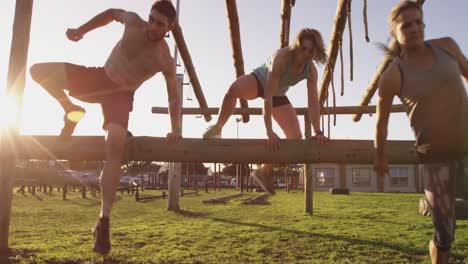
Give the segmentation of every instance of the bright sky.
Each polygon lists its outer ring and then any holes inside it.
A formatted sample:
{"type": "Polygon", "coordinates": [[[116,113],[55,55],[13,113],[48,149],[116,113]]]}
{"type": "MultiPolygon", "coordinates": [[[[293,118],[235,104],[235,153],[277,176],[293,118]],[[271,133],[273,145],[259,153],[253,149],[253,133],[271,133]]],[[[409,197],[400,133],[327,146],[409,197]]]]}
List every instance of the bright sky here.
{"type": "MultiPolygon", "coordinates": [[[[89,33],[78,43],[71,42],[65,36],[66,28],[76,28],[107,8],[120,8],[138,13],[142,18],[147,19],[152,0],[83,0],[79,1],[42,0],[34,2],[28,64],[52,61],[63,61],[89,66],[102,66],[114,45],[121,37],[123,26],[117,22],[89,33]]],[[[219,107],[224,95],[235,76],[225,5],[225,1],[215,0],[181,0],[180,23],[209,107],[219,107]]],[[[354,82],[349,82],[349,43],[347,30],[344,37],[345,83],[345,95],[337,98],[337,105],[357,105],[382,58],[382,52],[376,47],[375,42],[386,43],[388,34],[387,16],[391,8],[399,0],[378,0],[368,1],[368,18],[371,43],[367,43],[364,38],[362,13],[363,0],[352,2],[352,15],[354,54],[354,82]]],[[[263,63],[279,46],[281,0],[237,0],[245,68],[246,73],[263,63]]],[[[129,128],[134,135],[163,136],[170,130],[169,116],[151,114],[151,106],[167,106],[167,94],[163,76],[159,74],[142,85],[136,94],[134,108],[130,118],[129,128]]],[[[468,39],[466,32],[466,15],[468,0],[432,0],[425,3],[426,38],[449,36],[457,41],[463,52],[467,55],[468,39]]],[[[63,112],[58,104],[32,80],[28,73],[24,99],[22,134],[58,134],[62,126],[63,112]]],[[[325,0],[309,1],[297,0],[292,12],[291,41],[302,27],[312,27],[320,30],[328,47],[337,1],[325,0]]],[[[0,83],[6,83],[15,1],[0,1],[0,83]]],[[[347,115],[338,117],[337,126],[332,128],[332,138],[373,139],[375,117],[364,116],[358,124],[347,115]]],[[[75,135],[103,135],[100,106],[82,103],[88,113],[76,128],[75,135]]],[[[393,114],[390,122],[389,139],[413,139],[407,118],[404,114],[393,114]]],[[[239,136],[243,138],[266,138],[262,116],[251,117],[251,123],[239,123],[239,136]]],[[[200,137],[208,125],[202,118],[184,116],[183,137],[200,137]]],[[[288,96],[295,107],[306,107],[306,85],[304,81],[289,90],[288,96]]],[[[185,86],[183,106],[190,107],[198,106],[190,86],[185,86]],[[186,99],[192,97],[192,102],[186,99]]],[[[236,117],[231,117],[223,132],[223,137],[236,138],[236,117]]],[[[338,59],[335,76],[338,92],[340,76],[338,59]]],[[[262,107],[262,100],[249,101],[250,106],[262,107]]],[[[281,130],[275,125],[274,130],[282,136],[281,130]]],[[[173,38],[168,41],[173,48],[173,38]]],[[[4,89],[1,89],[0,96],[4,96],[4,89]]],[[[322,76],[323,66],[318,72],[322,76]]]]}

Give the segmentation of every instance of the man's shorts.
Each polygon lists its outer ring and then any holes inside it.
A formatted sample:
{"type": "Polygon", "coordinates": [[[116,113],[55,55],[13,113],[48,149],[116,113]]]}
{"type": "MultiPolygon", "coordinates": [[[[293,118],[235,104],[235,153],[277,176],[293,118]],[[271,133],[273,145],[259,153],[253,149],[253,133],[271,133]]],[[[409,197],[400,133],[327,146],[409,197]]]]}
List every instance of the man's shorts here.
{"type": "Polygon", "coordinates": [[[65,65],[65,69],[67,76],[67,90],[69,91],[69,95],[81,101],[92,103],[97,103],[101,104],[104,120],[103,128],[106,129],[107,124],[113,123],[121,125],[123,128],[127,129],[128,125],[129,115],[133,108],[134,92],[119,89],[119,85],[112,81],[107,75],[103,67],[88,67],[67,63],[65,65]]]}

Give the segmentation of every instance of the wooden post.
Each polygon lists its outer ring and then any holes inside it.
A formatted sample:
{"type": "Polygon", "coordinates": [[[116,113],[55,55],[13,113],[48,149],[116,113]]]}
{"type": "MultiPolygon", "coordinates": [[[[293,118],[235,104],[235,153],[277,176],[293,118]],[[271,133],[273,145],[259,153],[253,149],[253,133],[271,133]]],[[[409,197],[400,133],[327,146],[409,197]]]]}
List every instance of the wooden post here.
{"type": "Polygon", "coordinates": [[[244,180],[243,173],[242,164],[237,164],[239,173],[240,184],[241,192],[242,194],[244,191],[244,180]]]}
{"type": "Polygon", "coordinates": [[[197,182],[195,170],[195,164],[196,163],[192,162],[192,173],[193,187],[195,192],[197,192],[197,182]]]}
{"type": "MultiPolygon", "coordinates": [[[[185,68],[189,77],[189,79],[195,95],[199,104],[200,108],[208,108],[208,106],[205,98],[197,75],[190,55],[185,41],[182,32],[182,30],[178,22],[176,22],[172,31],[176,44],[180,52],[181,57],[184,63],[185,68]]],[[[205,121],[209,122],[212,118],[210,114],[204,114],[205,121]]]]}
{"type": "Polygon", "coordinates": [[[222,164],[218,163],[218,189],[220,192],[221,188],[221,165],[222,164]]]}
{"type": "MultiPolygon", "coordinates": [[[[230,32],[231,38],[231,43],[233,54],[234,63],[236,71],[236,78],[237,78],[245,74],[244,69],[244,64],[242,52],[239,21],[236,3],[236,0],[226,0],[226,6],[229,23],[230,32]]],[[[244,99],[240,99],[241,109],[248,109],[248,102],[244,99]]],[[[249,122],[249,115],[249,113],[242,114],[242,121],[245,123],[249,122]]]]}
{"type": "Polygon", "coordinates": [[[288,187],[288,176],[286,170],[286,166],[284,169],[284,175],[285,187],[285,191],[288,192],[289,192],[288,187]]]}
{"type": "Polygon", "coordinates": [[[340,183],[340,188],[347,188],[346,170],[345,164],[344,163],[340,163],[339,166],[340,183]]]}
{"type": "Polygon", "coordinates": [[[176,211],[180,209],[179,204],[180,189],[181,177],[181,163],[171,162],[169,164],[168,195],[168,210],[171,211],[176,211]]]}
{"type": "Polygon", "coordinates": [[[137,187],[135,195],[135,200],[138,202],[140,199],[139,190],[137,187]]]}
{"type": "Polygon", "coordinates": [[[323,106],[326,99],[328,95],[328,89],[332,78],[332,74],[335,66],[336,58],[338,54],[339,46],[339,42],[341,41],[343,32],[344,31],[347,19],[347,14],[346,10],[349,0],[339,0],[334,20],[334,24],[327,53],[328,60],[324,68],[324,71],[320,88],[319,99],[320,105],[323,106]]]}
{"type": "Polygon", "coordinates": [[[252,168],[252,164],[246,164],[246,171],[248,186],[247,186],[249,191],[252,192],[253,192],[253,186],[252,182],[253,180],[251,176],[252,168]]]}
{"type": "Polygon", "coordinates": [[[86,186],[82,186],[81,191],[82,198],[85,199],[87,198],[86,193],[86,186]]]}
{"type": "Polygon", "coordinates": [[[237,190],[240,186],[240,183],[239,179],[240,181],[239,172],[239,166],[236,162],[235,166],[236,170],[236,186],[235,186],[237,190]]]}
{"type": "MultiPolygon", "coordinates": [[[[361,100],[360,105],[361,106],[367,106],[370,102],[376,91],[378,87],[378,83],[381,75],[388,67],[393,60],[390,56],[385,56],[383,60],[382,60],[369,85],[366,90],[365,94],[361,100]]],[[[357,113],[359,114],[354,114],[352,118],[354,122],[359,122],[362,116],[362,113],[357,113]]]]}
{"type": "Polygon", "coordinates": [[[62,188],[62,199],[64,200],[68,199],[66,197],[68,190],[68,186],[66,185],[65,184],[62,188]]]}
{"type": "Polygon", "coordinates": [[[292,5],[291,0],[282,0],[281,11],[281,16],[280,37],[280,47],[283,48],[289,45],[290,27],[291,11],[291,7],[292,5]]]}
{"type": "Polygon", "coordinates": [[[204,178],[205,192],[206,193],[208,193],[208,178],[207,180],[208,176],[207,173],[205,173],[204,178]]]}
{"type": "Polygon", "coordinates": [[[313,215],[313,187],[314,181],[313,177],[311,164],[306,164],[305,175],[304,181],[305,191],[305,213],[307,213],[311,215],[313,215]]]}
{"type": "Polygon", "coordinates": [[[217,163],[214,163],[214,167],[213,180],[213,190],[215,191],[217,190],[216,186],[217,188],[217,163]]]}
{"type": "Polygon", "coordinates": [[[16,159],[13,154],[13,146],[8,141],[10,137],[14,138],[18,136],[19,126],[20,108],[25,85],[27,57],[28,53],[30,34],[31,20],[33,4],[33,0],[16,0],[15,15],[13,25],[13,30],[10,54],[9,67],[7,77],[7,95],[15,99],[19,111],[12,111],[15,116],[14,124],[0,135],[0,149],[7,154],[5,157],[0,158],[0,257],[8,257],[8,245],[12,195],[13,181],[15,170],[16,159]]]}
{"type": "MultiPolygon", "coordinates": [[[[168,205],[167,209],[170,211],[176,211],[180,209],[179,204],[180,187],[181,181],[182,167],[182,163],[179,162],[175,163],[169,163],[168,182],[168,205]]],[[[179,89],[181,98],[183,98],[183,80],[184,74],[176,74],[178,89],[179,89]]],[[[181,134],[182,132],[182,126],[183,122],[182,117],[184,116],[180,115],[180,122],[179,126],[181,134]]],[[[182,50],[181,53],[182,55],[182,50]]]]}
{"type": "MultiPolygon", "coordinates": [[[[304,179],[304,203],[305,213],[307,213],[311,215],[313,214],[313,178],[311,164],[306,164],[304,179]]],[[[307,139],[311,137],[312,136],[311,129],[311,125],[309,115],[307,112],[304,116],[305,132],[305,138],[307,139]]]]}

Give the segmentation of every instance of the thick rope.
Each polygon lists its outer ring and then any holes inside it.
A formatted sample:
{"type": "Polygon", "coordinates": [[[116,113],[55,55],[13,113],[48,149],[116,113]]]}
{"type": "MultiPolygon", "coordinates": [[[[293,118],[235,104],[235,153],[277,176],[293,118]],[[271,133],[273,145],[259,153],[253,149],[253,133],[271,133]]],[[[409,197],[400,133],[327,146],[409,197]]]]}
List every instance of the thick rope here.
{"type": "Polygon", "coordinates": [[[322,112],[321,117],[321,130],[322,132],[325,131],[325,123],[324,125],[325,121],[324,116],[325,116],[324,109],[324,107],[322,107],[322,111],[320,112],[322,112]]]}
{"type": "Polygon", "coordinates": [[[330,122],[331,118],[330,117],[329,98],[328,96],[326,101],[327,113],[327,122],[328,128],[327,135],[329,139],[330,137],[330,136],[331,131],[330,133],[331,128],[330,130],[331,125],[330,127],[330,122]]]}
{"type": "Polygon", "coordinates": [[[347,9],[348,21],[349,39],[350,58],[350,81],[353,81],[353,70],[354,72],[353,65],[353,40],[352,33],[351,8],[351,4],[352,0],[348,0],[347,9]]]}
{"type": "Polygon", "coordinates": [[[342,45],[342,41],[340,38],[339,43],[339,51],[341,67],[341,96],[345,95],[344,94],[344,69],[343,56],[342,45]]]}
{"type": "Polygon", "coordinates": [[[364,20],[364,24],[365,38],[367,42],[370,42],[368,31],[368,27],[367,10],[367,0],[364,0],[363,15],[364,20]]]}
{"type": "Polygon", "coordinates": [[[334,115],[333,125],[336,126],[336,97],[334,82],[334,74],[332,74],[331,82],[332,88],[333,103],[334,115]]]}

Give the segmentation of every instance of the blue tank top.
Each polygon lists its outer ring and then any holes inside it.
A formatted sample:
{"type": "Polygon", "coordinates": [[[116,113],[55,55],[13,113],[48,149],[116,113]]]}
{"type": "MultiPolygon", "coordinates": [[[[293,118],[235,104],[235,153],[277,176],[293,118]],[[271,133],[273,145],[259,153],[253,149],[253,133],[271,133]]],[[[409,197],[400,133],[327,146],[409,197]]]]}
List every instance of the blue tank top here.
{"type": "MultiPolygon", "coordinates": [[[[293,86],[299,82],[307,78],[310,72],[311,68],[311,63],[313,62],[308,62],[304,67],[303,71],[299,75],[295,76],[291,76],[291,69],[293,62],[293,57],[291,52],[288,59],[285,71],[281,74],[279,86],[277,92],[272,96],[284,96],[289,89],[290,86],[293,86]]],[[[264,64],[257,68],[252,71],[260,82],[263,88],[265,90],[268,73],[272,67],[273,59],[271,56],[264,64]]]]}

